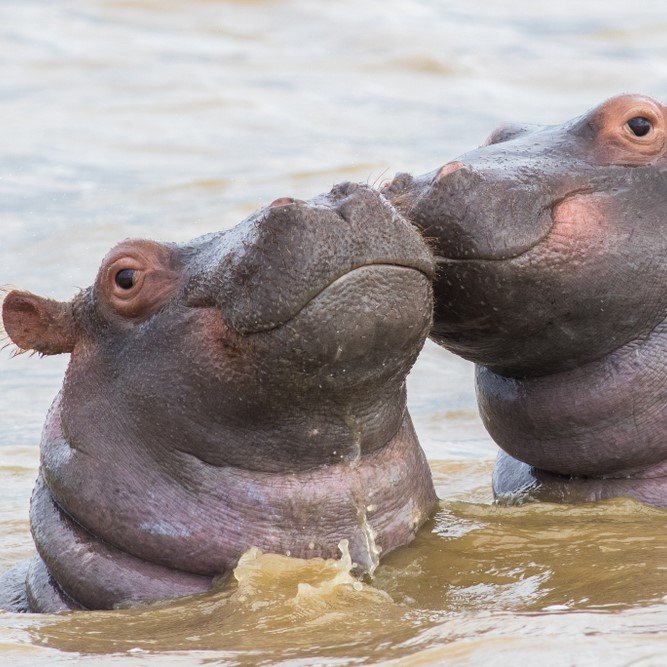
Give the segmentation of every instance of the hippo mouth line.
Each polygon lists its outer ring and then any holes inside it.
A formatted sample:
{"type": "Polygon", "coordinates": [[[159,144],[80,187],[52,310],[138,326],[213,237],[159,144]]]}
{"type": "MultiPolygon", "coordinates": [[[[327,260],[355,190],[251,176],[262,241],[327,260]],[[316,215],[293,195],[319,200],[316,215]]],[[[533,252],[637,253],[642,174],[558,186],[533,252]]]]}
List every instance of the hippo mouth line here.
{"type": "MultiPolygon", "coordinates": [[[[554,210],[569,199],[582,195],[594,192],[593,188],[587,187],[574,189],[561,196],[557,197],[540,209],[535,219],[538,220],[547,213],[549,213],[551,223],[547,229],[533,243],[526,247],[520,249],[514,253],[502,254],[490,257],[481,255],[474,257],[451,257],[440,254],[434,254],[434,258],[438,268],[443,264],[449,263],[490,262],[512,261],[521,258],[530,253],[543,243],[547,241],[552,234],[556,225],[553,214],[554,210]]],[[[428,228],[421,232],[427,236],[428,228]]],[[[493,224],[488,226],[493,229],[493,224]]]]}
{"type": "MultiPolygon", "coordinates": [[[[550,235],[553,229],[553,223],[535,242],[513,254],[504,254],[493,256],[485,256],[481,255],[473,257],[452,257],[438,254],[434,254],[435,263],[439,266],[446,263],[496,262],[511,261],[522,257],[532,251],[546,240],[550,235]]],[[[543,209],[537,217],[541,216],[546,212],[551,210],[560,203],[557,201],[543,209]]]]}
{"type": "Polygon", "coordinates": [[[434,272],[430,267],[422,265],[418,263],[397,262],[385,261],[371,262],[352,267],[337,275],[333,278],[324,286],[315,293],[311,295],[299,306],[297,310],[281,321],[268,323],[264,326],[259,326],[243,332],[245,335],[259,333],[266,333],[284,326],[294,319],[314,301],[316,300],[341,280],[346,279],[351,275],[368,268],[389,269],[401,269],[422,274],[430,283],[434,277],[434,272]]]}

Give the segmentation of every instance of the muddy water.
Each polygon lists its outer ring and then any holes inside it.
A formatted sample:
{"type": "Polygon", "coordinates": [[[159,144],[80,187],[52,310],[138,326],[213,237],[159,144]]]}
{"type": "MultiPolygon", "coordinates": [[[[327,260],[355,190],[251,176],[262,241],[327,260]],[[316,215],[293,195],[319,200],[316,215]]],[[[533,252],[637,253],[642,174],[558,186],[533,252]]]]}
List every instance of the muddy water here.
{"type": "MultiPolygon", "coordinates": [[[[637,90],[667,99],[667,13],[662,2],[572,1],[553,3],[483,0],[473,3],[404,0],[319,2],[268,0],[247,1],[26,1],[0,4],[0,227],[0,281],[63,299],[90,282],[102,255],[127,235],[179,240],[231,226],[256,207],[281,196],[309,197],[344,179],[378,182],[398,170],[427,171],[480,142],[500,120],[555,122],[578,113],[617,91],[637,90]]],[[[623,499],[584,507],[541,505],[498,507],[492,505],[488,479],[495,452],[475,413],[471,366],[429,345],[410,378],[410,408],[436,477],[441,507],[413,544],[386,558],[372,581],[354,582],[345,562],[306,562],[250,551],[230,579],[209,595],[150,608],[44,617],[0,615],[0,647],[4,664],[282,664],[439,664],[658,665],[667,664],[667,542],[664,513],[623,499]]],[[[0,568],[31,553],[26,509],[38,462],[37,442],[44,414],[62,376],[65,359],[10,359],[7,351],[0,359],[0,568]]]]}

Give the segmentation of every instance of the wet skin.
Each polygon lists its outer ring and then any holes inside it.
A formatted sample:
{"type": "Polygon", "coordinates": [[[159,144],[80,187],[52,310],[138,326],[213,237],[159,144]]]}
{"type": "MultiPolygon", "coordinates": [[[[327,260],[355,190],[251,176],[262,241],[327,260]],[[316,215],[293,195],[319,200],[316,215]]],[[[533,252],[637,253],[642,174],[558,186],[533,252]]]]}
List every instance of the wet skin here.
{"type": "Polygon", "coordinates": [[[435,305],[433,340],[477,364],[476,380],[480,413],[488,430],[501,449],[493,480],[495,495],[514,498],[518,495],[553,500],[592,500],[625,494],[659,506],[667,506],[667,157],[667,107],[644,96],[624,95],[608,101],[580,117],[558,126],[508,126],[497,129],[483,146],[429,174],[415,178],[401,173],[383,190],[396,207],[433,240],[439,269],[434,287],[435,305]]]}
{"type": "Polygon", "coordinates": [[[72,353],[63,386],[49,413],[42,436],[40,473],[31,502],[31,527],[37,550],[35,557],[9,571],[0,582],[0,605],[6,609],[49,612],[80,608],[101,609],[199,592],[210,588],[213,577],[226,574],[248,547],[302,557],[336,557],[340,540],[349,539],[350,552],[360,571],[373,569],[379,557],[410,541],[436,502],[430,473],[406,410],[405,379],[431,327],[433,258],[417,231],[376,192],[364,186],[344,184],[309,202],[280,198],[230,231],[210,234],[183,245],[140,240],[122,242],[104,258],[94,285],[64,304],[21,292],[11,292],[2,304],[5,329],[17,346],[45,354],[72,353]]]}

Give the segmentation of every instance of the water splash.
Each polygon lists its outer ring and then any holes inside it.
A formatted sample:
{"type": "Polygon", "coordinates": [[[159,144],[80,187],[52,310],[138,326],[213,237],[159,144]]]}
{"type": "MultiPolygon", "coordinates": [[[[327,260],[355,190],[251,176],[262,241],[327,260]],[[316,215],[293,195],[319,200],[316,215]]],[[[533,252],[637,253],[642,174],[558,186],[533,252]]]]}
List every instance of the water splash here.
{"type": "Polygon", "coordinates": [[[357,516],[362,534],[363,546],[368,555],[366,562],[362,564],[369,575],[372,577],[379,564],[380,560],[381,547],[376,542],[376,533],[368,521],[367,514],[368,506],[363,502],[357,504],[357,516]]]}
{"type": "MultiPolygon", "coordinates": [[[[367,490],[358,479],[355,490],[351,493],[351,499],[356,509],[357,521],[360,531],[359,539],[354,540],[354,544],[359,544],[359,553],[355,555],[356,565],[372,576],[379,564],[381,548],[376,544],[376,533],[368,520],[368,513],[374,506],[370,505],[370,500],[367,490]]],[[[352,442],[351,455],[349,459],[350,468],[354,471],[360,463],[362,455],[361,447],[362,429],[357,420],[350,410],[348,405],[348,410],[344,416],[345,422],[349,429],[352,436],[352,442]]],[[[347,549],[348,540],[344,540],[347,549]]]]}
{"type": "Polygon", "coordinates": [[[363,591],[363,584],[354,577],[351,573],[354,565],[349,549],[349,541],[345,539],[340,541],[338,547],[341,553],[341,559],[334,561],[334,570],[333,577],[324,580],[314,585],[309,583],[301,582],[298,585],[296,599],[325,595],[331,593],[337,586],[346,585],[350,585],[355,591],[363,591]]]}

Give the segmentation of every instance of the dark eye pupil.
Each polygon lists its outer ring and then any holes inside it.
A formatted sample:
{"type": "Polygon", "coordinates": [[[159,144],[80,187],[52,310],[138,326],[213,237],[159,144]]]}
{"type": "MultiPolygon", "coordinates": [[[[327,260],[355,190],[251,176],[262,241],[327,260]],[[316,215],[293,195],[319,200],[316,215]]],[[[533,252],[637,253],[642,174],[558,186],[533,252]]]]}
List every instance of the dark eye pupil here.
{"type": "Polygon", "coordinates": [[[635,117],[627,122],[627,124],[631,131],[638,137],[642,137],[648,134],[652,128],[652,124],[651,121],[644,117],[635,117]]]}
{"type": "Polygon", "coordinates": [[[117,285],[121,288],[126,290],[131,289],[134,285],[134,277],[135,271],[132,269],[125,269],[118,272],[115,277],[115,281],[117,285]]]}

